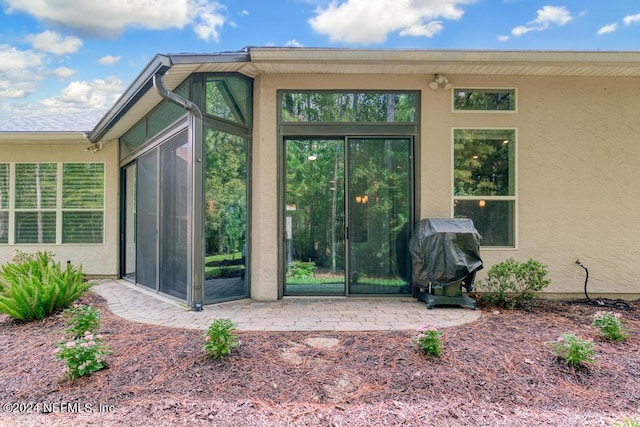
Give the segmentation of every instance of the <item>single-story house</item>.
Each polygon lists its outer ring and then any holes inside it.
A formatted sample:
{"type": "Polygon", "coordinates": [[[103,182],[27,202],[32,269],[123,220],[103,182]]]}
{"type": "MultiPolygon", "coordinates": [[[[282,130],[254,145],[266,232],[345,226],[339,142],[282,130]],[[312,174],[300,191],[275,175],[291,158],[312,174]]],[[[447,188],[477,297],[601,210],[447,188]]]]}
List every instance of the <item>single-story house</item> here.
{"type": "Polygon", "coordinates": [[[52,250],[60,260],[82,265],[86,275],[118,278],[185,303],[197,310],[205,304],[240,298],[274,300],[288,296],[406,296],[412,294],[407,242],[418,219],[434,217],[470,217],[481,235],[481,253],[486,268],[510,257],[523,261],[533,257],[549,267],[548,296],[582,296],[585,274],[575,260],[589,268],[589,294],[629,299],[639,296],[640,248],[640,170],[635,161],[640,158],[640,52],[362,50],[293,48],[251,48],[231,53],[156,55],[110,110],[87,122],[87,113],[48,118],[39,117],[0,121],[0,258],[9,261],[16,251],[52,250]]]}

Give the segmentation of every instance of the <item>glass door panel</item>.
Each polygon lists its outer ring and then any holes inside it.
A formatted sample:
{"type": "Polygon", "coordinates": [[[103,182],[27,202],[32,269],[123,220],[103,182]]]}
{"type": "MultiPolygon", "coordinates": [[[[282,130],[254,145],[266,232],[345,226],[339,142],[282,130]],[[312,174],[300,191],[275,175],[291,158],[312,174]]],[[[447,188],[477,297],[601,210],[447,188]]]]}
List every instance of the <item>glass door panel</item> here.
{"type": "Polygon", "coordinates": [[[289,295],[344,295],[346,291],[345,274],[345,261],[344,220],[345,216],[344,193],[344,138],[339,139],[285,139],[284,225],[285,237],[285,260],[286,272],[284,294],[289,295]]]}
{"type": "Polygon", "coordinates": [[[160,268],[159,287],[161,292],[183,299],[187,298],[189,251],[190,242],[188,230],[188,217],[191,187],[190,183],[191,145],[188,139],[188,132],[185,129],[160,146],[160,166],[161,170],[160,187],[160,232],[159,236],[160,268]]]}
{"type": "Polygon", "coordinates": [[[412,207],[411,202],[411,138],[350,138],[348,142],[348,230],[349,294],[410,294],[410,260],[408,249],[412,207]]]}
{"type": "Polygon", "coordinates": [[[157,265],[157,234],[158,224],[157,183],[158,177],[157,150],[153,151],[139,158],[137,164],[137,178],[136,182],[137,208],[135,221],[136,227],[136,282],[157,291],[156,277],[157,265]]]}
{"type": "Polygon", "coordinates": [[[135,234],[136,218],[136,167],[135,163],[124,169],[123,185],[124,191],[124,198],[123,202],[124,206],[123,251],[124,251],[123,274],[123,278],[131,281],[135,281],[136,265],[136,238],[135,234]]]}
{"type": "Polygon", "coordinates": [[[228,300],[248,296],[247,253],[247,230],[248,142],[246,138],[217,130],[207,129],[206,134],[205,229],[205,302],[228,300]]]}

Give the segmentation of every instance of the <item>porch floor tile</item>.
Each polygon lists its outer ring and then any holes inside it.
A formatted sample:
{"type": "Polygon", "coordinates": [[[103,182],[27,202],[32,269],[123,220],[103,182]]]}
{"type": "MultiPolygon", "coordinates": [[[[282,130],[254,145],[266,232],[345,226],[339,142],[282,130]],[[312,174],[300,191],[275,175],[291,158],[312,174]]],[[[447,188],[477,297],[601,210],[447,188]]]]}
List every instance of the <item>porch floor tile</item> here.
{"type": "Polygon", "coordinates": [[[435,307],[429,310],[424,303],[410,297],[394,298],[390,297],[306,298],[288,298],[277,301],[257,301],[246,299],[205,306],[201,312],[192,311],[185,305],[123,281],[111,280],[99,280],[92,289],[107,300],[110,310],[116,315],[135,322],[182,328],[206,330],[215,318],[227,318],[236,323],[239,330],[252,331],[363,331],[386,330],[413,330],[426,321],[441,327],[449,327],[471,322],[480,318],[482,311],[455,307],[435,307]]]}

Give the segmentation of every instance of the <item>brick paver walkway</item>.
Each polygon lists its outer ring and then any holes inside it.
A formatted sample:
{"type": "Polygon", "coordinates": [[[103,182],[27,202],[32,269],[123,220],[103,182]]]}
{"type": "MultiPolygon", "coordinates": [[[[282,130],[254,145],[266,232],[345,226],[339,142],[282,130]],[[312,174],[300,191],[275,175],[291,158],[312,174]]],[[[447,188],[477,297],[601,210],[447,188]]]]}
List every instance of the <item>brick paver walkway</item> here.
{"type": "Polygon", "coordinates": [[[135,322],[182,328],[206,330],[215,318],[228,318],[237,324],[239,330],[254,331],[362,331],[385,330],[413,330],[424,322],[431,322],[440,327],[449,327],[471,322],[480,318],[482,311],[453,307],[436,307],[429,310],[424,302],[420,302],[413,298],[393,298],[389,297],[371,298],[352,297],[346,298],[288,298],[277,301],[259,301],[247,299],[205,306],[202,312],[189,311],[187,307],[167,298],[162,297],[123,281],[101,280],[92,289],[107,300],[111,311],[116,315],[135,322]]]}

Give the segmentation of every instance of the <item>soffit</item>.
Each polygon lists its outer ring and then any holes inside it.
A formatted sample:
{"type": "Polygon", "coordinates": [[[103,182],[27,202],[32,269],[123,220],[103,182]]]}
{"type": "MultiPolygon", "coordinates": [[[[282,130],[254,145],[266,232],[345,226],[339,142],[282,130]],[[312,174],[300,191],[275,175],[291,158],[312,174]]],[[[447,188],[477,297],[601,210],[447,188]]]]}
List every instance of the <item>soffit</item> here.
{"type": "Polygon", "coordinates": [[[84,143],[88,144],[90,142],[86,137],[86,133],[80,132],[53,132],[49,131],[31,132],[17,131],[19,132],[0,132],[0,144],[7,144],[20,143],[21,145],[33,143],[34,144],[52,143],[61,144],[73,144],[84,143]]]}
{"type": "Polygon", "coordinates": [[[250,50],[252,63],[258,73],[273,74],[305,74],[309,73],[320,74],[434,74],[439,73],[452,74],[507,76],[585,77],[640,77],[640,52],[614,52],[506,51],[468,51],[372,50],[306,49],[257,48],[250,50]]]}

